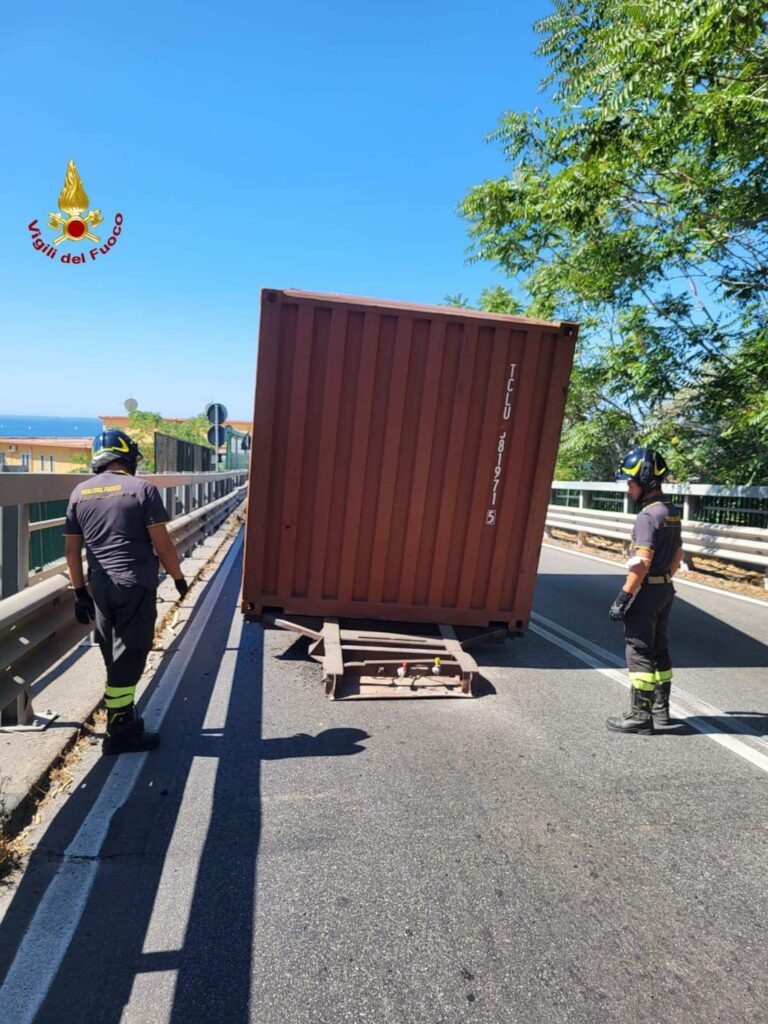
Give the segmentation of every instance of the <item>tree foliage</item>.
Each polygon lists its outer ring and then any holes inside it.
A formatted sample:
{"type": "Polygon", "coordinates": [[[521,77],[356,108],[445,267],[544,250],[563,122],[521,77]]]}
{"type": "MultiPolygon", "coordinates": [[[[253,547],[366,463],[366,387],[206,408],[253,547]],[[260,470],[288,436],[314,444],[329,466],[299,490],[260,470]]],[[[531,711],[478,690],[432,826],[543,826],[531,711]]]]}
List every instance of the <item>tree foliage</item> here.
{"type": "Polygon", "coordinates": [[[90,456],[83,452],[76,452],[71,455],[69,461],[69,473],[78,474],[89,473],[91,462],[90,456]]]}
{"type": "MultiPolygon", "coordinates": [[[[155,472],[154,433],[159,432],[184,440],[210,447],[207,438],[207,434],[210,424],[204,412],[182,421],[167,421],[159,413],[137,409],[129,413],[127,431],[138,444],[144,457],[140,465],[142,472],[155,472]]],[[[87,454],[77,453],[70,457],[70,473],[90,473],[91,460],[87,454]]],[[[121,428],[120,424],[107,424],[106,428],[110,426],[121,428]]]]}
{"type": "Polygon", "coordinates": [[[209,447],[207,439],[207,432],[210,425],[205,414],[201,413],[196,416],[183,421],[167,421],[159,413],[137,409],[129,413],[129,422],[127,431],[138,444],[144,457],[141,463],[142,472],[155,472],[154,441],[154,432],[162,433],[209,447]]]}
{"type": "Polygon", "coordinates": [[[471,309],[476,308],[482,311],[508,315],[521,315],[524,311],[524,304],[508,289],[501,286],[496,286],[484,289],[480,294],[477,306],[473,306],[468,298],[461,293],[449,294],[444,297],[443,304],[459,308],[471,309]]]}
{"type": "Polygon", "coordinates": [[[620,449],[631,443],[665,440],[677,476],[739,483],[768,480],[767,352],[768,320],[768,44],[765,3],[746,0],[555,0],[553,13],[536,25],[550,70],[545,82],[555,112],[508,112],[491,138],[501,144],[512,168],[507,176],[471,188],[461,206],[469,222],[473,258],[494,261],[527,290],[529,315],[580,320],[582,331],[558,472],[581,475],[601,460],[600,443],[620,449]]]}

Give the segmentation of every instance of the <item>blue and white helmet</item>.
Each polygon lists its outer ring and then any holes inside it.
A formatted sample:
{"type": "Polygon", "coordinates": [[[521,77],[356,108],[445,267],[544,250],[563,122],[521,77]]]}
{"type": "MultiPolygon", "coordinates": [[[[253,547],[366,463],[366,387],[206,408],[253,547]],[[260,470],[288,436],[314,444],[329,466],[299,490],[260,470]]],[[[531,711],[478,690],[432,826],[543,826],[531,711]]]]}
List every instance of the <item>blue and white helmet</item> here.
{"type": "Polygon", "coordinates": [[[131,472],[135,472],[138,461],[143,457],[136,442],[123,431],[116,429],[107,429],[94,438],[92,446],[92,472],[98,473],[104,470],[107,466],[116,461],[125,462],[131,472]]]}
{"type": "Polygon", "coordinates": [[[652,490],[660,485],[669,473],[669,469],[663,456],[654,449],[647,447],[635,447],[627,453],[615,475],[615,480],[633,480],[638,483],[644,492],[652,490]]]}

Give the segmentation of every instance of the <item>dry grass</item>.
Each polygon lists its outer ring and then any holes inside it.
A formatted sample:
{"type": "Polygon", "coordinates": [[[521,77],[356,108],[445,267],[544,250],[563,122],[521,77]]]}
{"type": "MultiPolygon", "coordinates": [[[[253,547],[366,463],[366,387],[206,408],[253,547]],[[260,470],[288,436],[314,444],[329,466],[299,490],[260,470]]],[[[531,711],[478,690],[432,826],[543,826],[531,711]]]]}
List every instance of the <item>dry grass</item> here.
{"type": "MultiPolygon", "coordinates": [[[[762,572],[694,554],[695,569],[684,573],[679,573],[682,579],[764,600],[768,603],[768,593],[765,588],[762,572]]],[[[625,565],[627,556],[623,553],[621,541],[581,533],[580,538],[573,534],[563,530],[553,529],[546,540],[566,548],[577,548],[585,553],[592,553],[619,563],[625,565]]]]}
{"type": "Polygon", "coordinates": [[[98,709],[82,727],[78,735],[52,767],[43,780],[36,784],[20,812],[8,818],[5,813],[5,802],[2,796],[2,781],[0,781],[0,884],[9,884],[14,874],[21,869],[33,846],[31,835],[41,824],[46,807],[54,799],[70,790],[74,782],[73,768],[80,759],[84,750],[92,741],[95,734],[104,730],[105,711],[98,709]]]}
{"type": "MultiPolygon", "coordinates": [[[[7,833],[5,822],[0,827],[0,884],[5,884],[8,878],[18,871],[31,849],[23,832],[16,835],[7,833]]],[[[0,815],[4,815],[4,802],[0,798],[0,815]]]]}

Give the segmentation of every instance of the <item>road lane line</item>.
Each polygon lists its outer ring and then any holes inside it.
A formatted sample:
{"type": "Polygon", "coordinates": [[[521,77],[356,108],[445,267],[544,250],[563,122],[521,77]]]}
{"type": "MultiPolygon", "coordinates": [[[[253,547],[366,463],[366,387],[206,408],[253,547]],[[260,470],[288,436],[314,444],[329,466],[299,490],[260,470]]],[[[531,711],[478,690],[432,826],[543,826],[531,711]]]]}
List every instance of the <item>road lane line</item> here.
{"type": "MultiPolygon", "coordinates": [[[[63,856],[62,863],[47,887],[0,988],[0,1020],[21,1024],[32,1024],[53,982],[79,924],[98,871],[98,856],[115,812],[126,802],[148,756],[145,752],[117,758],[100,794],[63,856]]],[[[216,603],[242,547],[242,529],[218,570],[218,574],[201,599],[198,613],[184,632],[178,649],[143,712],[146,724],[153,729],[159,727],[190,662],[216,603]]]]}
{"type": "Polygon", "coordinates": [[[177,978],[177,970],[169,970],[137,974],[129,1001],[124,1007],[119,1024],[145,1024],[149,1021],[160,1022],[171,1021],[176,990],[177,978]]]}
{"type": "Polygon", "coordinates": [[[198,872],[210,825],[218,766],[218,757],[193,757],[175,823],[172,838],[164,857],[163,868],[142,950],[142,954],[180,951],[184,945],[192,902],[197,883],[198,872]]]}
{"type": "MultiPolygon", "coordinates": [[[[219,761],[216,756],[193,757],[164,862],[143,947],[143,954],[181,950],[184,944],[200,865],[210,826],[219,761]],[[179,864],[186,866],[179,872],[179,864]]],[[[207,733],[216,728],[223,730],[229,703],[243,628],[243,617],[236,612],[233,618],[224,655],[217,673],[202,730],[207,733]]]]}
{"type": "MultiPolygon", "coordinates": [[[[738,600],[758,605],[764,608],[768,608],[768,602],[763,600],[739,594],[723,589],[713,587],[687,580],[678,573],[674,578],[674,585],[679,584],[708,592],[714,594],[726,596],[738,600]]],[[[612,565],[620,571],[626,572],[625,566],[620,562],[597,556],[571,550],[568,548],[543,542],[542,546],[551,550],[563,552],[574,556],[596,561],[603,564],[612,565]]]]}
{"type": "Polygon", "coordinates": [[[224,730],[226,726],[242,636],[244,621],[242,615],[235,615],[232,622],[225,649],[220,660],[220,664],[202,727],[207,733],[224,730]]]}
{"type": "MultiPolygon", "coordinates": [[[[721,709],[697,697],[693,694],[683,689],[675,681],[674,690],[675,698],[671,705],[678,713],[682,711],[685,718],[703,716],[724,718],[731,722],[731,728],[736,732],[748,737],[768,752],[768,742],[761,733],[740,722],[721,709]]],[[[625,662],[607,650],[589,641],[558,623],[534,612],[531,617],[539,623],[572,641],[578,646],[592,653],[605,662],[625,671],[625,662]]],[[[628,688],[628,679],[622,674],[616,677],[628,688]]],[[[716,731],[717,727],[709,724],[706,731],[711,732],[716,731]]]]}
{"type": "MultiPolygon", "coordinates": [[[[529,626],[530,630],[571,655],[599,673],[629,689],[629,682],[625,675],[614,669],[604,667],[604,661],[615,662],[614,656],[604,651],[599,658],[592,651],[601,652],[600,647],[578,637],[580,646],[533,621],[529,626]]],[[[687,725],[764,771],[768,773],[768,755],[762,753],[733,735],[717,731],[717,727],[698,716],[688,716],[683,706],[676,701],[671,701],[670,707],[673,717],[682,717],[687,725]]],[[[729,718],[726,714],[713,706],[705,704],[688,694],[684,694],[686,702],[696,705],[717,717],[729,718]]],[[[734,725],[735,730],[747,735],[762,746],[768,748],[768,744],[762,738],[734,725]]],[[[578,636],[550,620],[546,620],[553,627],[572,637],[578,636]]],[[[542,618],[534,613],[533,618],[542,618]]]]}

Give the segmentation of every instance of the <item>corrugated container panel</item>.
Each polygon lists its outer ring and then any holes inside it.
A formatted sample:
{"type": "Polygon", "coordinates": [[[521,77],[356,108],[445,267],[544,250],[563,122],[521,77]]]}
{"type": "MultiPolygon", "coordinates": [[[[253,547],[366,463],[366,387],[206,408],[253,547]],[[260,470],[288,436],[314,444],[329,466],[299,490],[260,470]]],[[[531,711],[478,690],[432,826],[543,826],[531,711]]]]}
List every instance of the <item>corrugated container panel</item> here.
{"type": "Polygon", "coordinates": [[[447,308],[390,304],[368,299],[265,289],[262,300],[243,592],[243,612],[255,619],[267,608],[294,614],[473,625],[504,622],[517,631],[527,624],[577,330],[574,324],[541,322],[447,308]]]}

